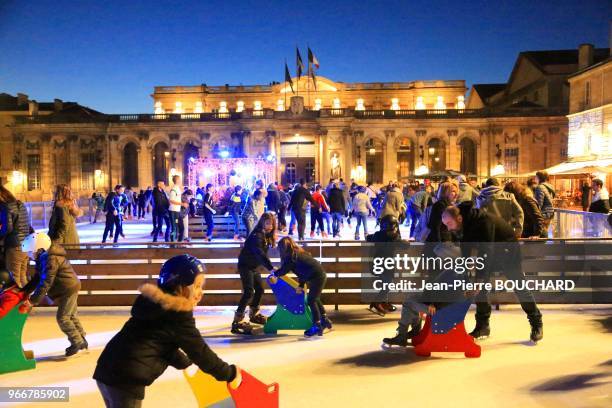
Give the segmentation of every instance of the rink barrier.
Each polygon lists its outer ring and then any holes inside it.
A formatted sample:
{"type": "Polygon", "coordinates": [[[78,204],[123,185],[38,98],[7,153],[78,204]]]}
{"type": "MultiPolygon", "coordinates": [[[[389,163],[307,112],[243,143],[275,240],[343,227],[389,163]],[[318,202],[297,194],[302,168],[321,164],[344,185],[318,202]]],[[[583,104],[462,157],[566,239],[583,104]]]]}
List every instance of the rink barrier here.
{"type": "MultiPolygon", "coordinates": [[[[159,243],[143,242],[118,244],[83,244],[77,247],[67,247],[68,257],[81,280],[82,286],[78,304],[96,306],[124,306],[131,305],[138,293],[137,289],[143,282],[155,282],[162,263],[172,256],[188,253],[204,261],[207,269],[207,276],[203,306],[223,306],[234,305],[238,302],[242,288],[237,269],[237,261],[241,243],[159,243]]],[[[592,254],[596,259],[588,261],[592,271],[583,271],[584,262],[580,260],[581,246],[559,245],[570,241],[575,242],[596,241],[612,245],[612,239],[590,239],[568,240],[551,240],[523,241],[522,250],[524,257],[523,268],[527,277],[538,280],[547,280],[561,273],[564,279],[574,280],[578,285],[583,284],[586,276],[591,284],[588,288],[577,286],[574,298],[581,303],[610,303],[603,301],[611,296],[609,292],[592,290],[591,287],[607,288],[612,291],[612,260],[603,255],[611,251],[601,246],[601,260],[596,252],[592,254]]],[[[359,257],[361,249],[367,243],[352,241],[318,241],[308,240],[299,243],[321,262],[328,275],[327,285],[321,299],[328,306],[362,304],[362,275],[367,264],[359,257]]],[[[515,303],[514,293],[491,293],[491,300],[493,304],[515,303]]],[[[536,294],[536,300],[541,303],[559,303],[559,296],[541,292],[536,294]]],[[[403,274],[402,279],[414,281],[419,285],[423,278],[418,274],[403,274]]],[[[271,292],[268,288],[263,298],[263,304],[276,304],[271,292]]],[[[418,257],[422,247],[420,243],[411,243],[409,251],[418,257]]],[[[273,264],[278,265],[278,251],[272,248],[269,252],[273,264]]]]}

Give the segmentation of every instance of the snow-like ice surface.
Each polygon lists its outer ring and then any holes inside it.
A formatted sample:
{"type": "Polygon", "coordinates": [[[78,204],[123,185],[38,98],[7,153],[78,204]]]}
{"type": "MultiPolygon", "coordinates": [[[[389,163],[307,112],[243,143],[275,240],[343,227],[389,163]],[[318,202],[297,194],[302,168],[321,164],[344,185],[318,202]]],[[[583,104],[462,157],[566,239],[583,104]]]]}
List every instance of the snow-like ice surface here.
{"type": "MultiPolygon", "coordinates": [[[[380,349],[381,338],[394,334],[398,313],[382,318],[368,312],[361,306],[342,307],[338,312],[330,311],[335,330],[319,339],[305,340],[300,332],[287,332],[274,336],[236,337],[228,333],[233,311],[229,308],[207,308],[197,310],[197,323],[206,341],[226,361],[238,364],[265,382],[279,382],[281,407],[509,407],[612,407],[612,308],[608,306],[543,306],[545,338],[537,347],[528,343],[529,325],[521,309],[514,306],[504,306],[491,317],[492,337],[482,342],[482,358],[467,359],[461,354],[434,354],[429,358],[416,357],[410,349],[395,354],[380,349]]],[[[63,351],[69,344],[56,325],[53,309],[38,309],[27,321],[24,332],[25,349],[34,349],[38,362],[35,370],[0,375],[0,386],[70,386],[70,403],[17,404],[30,407],[102,407],[103,403],[91,376],[103,347],[129,316],[128,308],[80,308],[80,315],[90,343],[90,352],[68,360],[62,359],[63,351]]],[[[147,391],[143,407],[196,407],[195,400],[180,371],[170,368],[147,391]]],[[[469,331],[473,325],[473,310],[465,323],[469,331]]]]}

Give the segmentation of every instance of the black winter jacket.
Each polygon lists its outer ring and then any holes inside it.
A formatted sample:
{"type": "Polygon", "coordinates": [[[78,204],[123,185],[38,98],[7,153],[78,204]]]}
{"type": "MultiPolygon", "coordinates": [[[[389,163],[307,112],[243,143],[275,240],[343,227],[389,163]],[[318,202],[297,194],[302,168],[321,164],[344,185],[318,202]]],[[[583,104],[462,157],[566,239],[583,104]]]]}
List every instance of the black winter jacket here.
{"type": "Polygon", "coordinates": [[[231,382],[236,377],[236,369],[234,365],[229,365],[219,358],[203,340],[193,318],[193,306],[188,299],[167,294],[153,284],[144,284],[140,289],[141,293],[135,301],[131,311],[131,317],[106,346],[98,360],[93,378],[107,385],[121,389],[139,399],[144,399],[145,387],[153,383],[166,369],[170,365],[178,369],[183,369],[194,363],[203,371],[211,375],[219,381],[231,382]]]}
{"type": "Polygon", "coordinates": [[[169,200],[165,192],[165,191],[160,190],[156,187],[153,191],[152,195],[153,205],[153,211],[157,214],[163,214],[167,212],[169,208],[169,200]]]}
{"type": "Polygon", "coordinates": [[[302,186],[297,186],[293,191],[291,195],[291,199],[289,207],[292,211],[298,212],[303,210],[305,200],[309,201],[314,209],[319,209],[318,205],[312,197],[311,193],[307,189],[302,186]]]}
{"type": "Polygon", "coordinates": [[[0,239],[4,239],[4,248],[15,248],[20,246],[25,237],[34,231],[30,223],[30,218],[25,205],[16,199],[15,201],[0,204],[0,222],[2,230],[0,232],[0,239]]]}
{"type": "Polygon", "coordinates": [[[528,238],[534,236],[540,236],[544,225],[544,218],[535,199],[529,196],[524,198],[520,197],[516,197],[516,198],[524,213],[524,220],[521,238],[528,238]]]}
{"type": "Polygon", "coordinates": [[[261,265],[271,271],[273,267],[267,253],[269,247],[266,243],[264,231],[258,230],[254,230],[249,234],[239,255],[238,260],[238,269],[245,269],[254,270],[261,265]]]}
{"type": "Polygon", "coordinates": [[[278,277],[283,276],[292,271],[298,278],[299,285],[303,287],[305,283],[315,280],[323,281],[326,277],[326,274],[322,266],[309,252],[301,251],[295,256],[297,257],[284,260],[281,267],[273,274],[278,277]]]}
{"type": "Polygon", "coordinates": [[[55,300],[67,295],[73,294],[79,291],[81,287],[80,281],[74,270],[69,262],[66,258],[66,250],[60,245],[56,244],[52,244],[48,251],[41,254],[36,261],[36,268],[37,272],[40,276],[41,281],[31,298],[31,302],[35,304],[39,303],[45,296],[49,296],[51,299],[55,300]]]}
{"type": "Polygon", "coordinates": [[[280,205],[280,196],[278,190],[274,189],[272,190],[267,190],[268,193],[265,199],[268,211],[272,211],[276,213],[279,211],[280,205]]]}
{"type": "Polygon", "coordinates": [[[329,191],[328,203],[331,213],[344,213],[346,210],[346,203],[343,192],[341,189],[334,187],[329,191]]]}

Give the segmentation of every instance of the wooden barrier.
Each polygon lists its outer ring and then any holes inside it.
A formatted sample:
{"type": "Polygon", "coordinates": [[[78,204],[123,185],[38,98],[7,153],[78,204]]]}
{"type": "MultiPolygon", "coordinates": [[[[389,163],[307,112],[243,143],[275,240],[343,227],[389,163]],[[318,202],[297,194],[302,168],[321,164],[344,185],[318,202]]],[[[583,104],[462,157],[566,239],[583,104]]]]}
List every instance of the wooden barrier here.
{"type": "MultiPolygon", "coordinates": [[[[221,214],[217,214],[213,216],[214,223],[213,238],[232,238],[234,235],[234,220],[230,215],[226,216],[221,214]]],[[[189,235],[190,238],[202,238],[206,236],[207,227],[203,217],[190,217],[188,221],[189,235]]],[[[244,236],[246,233],[246,228],[241,218],[240,220],[239,233],[244,236]]]]}
{"type": "MultiPolygon", "coordinates": [[[[237,304],[241,291],[241,284],[237,269],[237,259],[242,244],[188,243],[147,243],[121,244],[114,248],[109,244],[86,244],[73,248],[67,248],[68,257],[82,282],[79,304],[100,306],[121,305],[131,305],[138,293],[137,289],[143,282],[155,282],[162,263],[173,256],[188,253],[204,261],[208,270],[203,305],[216,306],[237,304]]],[[[584,260],[584,248],[580,245],[563,245],[563,240],[541,241],[522,242],[523,269],[528,278],[540,281],[550,279],[553,273],[576,282],[578,293],[571,295],[581,303],[610,303],[610,292],[591,287],[612,288],[612,240],[593,240],[601,245],[593,245],[588,255],[595,259],[584,260]]],[[[321,299],[326,305],[362,304],[362,274],[367,272],[368,244],[351,241],[305,241],[300,244],[321,262],[328,275],[326,288],[321,299]]],[[[492,293],[492,303],[508,303],[516,301],[514,293],[492,293]]],[[[538,292],[535,299],[541,303],[559,303],[560,295],[543,292],[538,292]]],[[[402,279],[414,281],[419,285],[423,278],[420,273],[403,274],[402,279]]],[[[409,248],[410,255],[420,256],[422,245],[412,243],[409,248]]],[[[275,304],[271,292],[268,288],[263,299],[263,304],[275,304]]],[[[272,248],[269,253],[274,264],[278,265],[278,251],[272,248]]]]}

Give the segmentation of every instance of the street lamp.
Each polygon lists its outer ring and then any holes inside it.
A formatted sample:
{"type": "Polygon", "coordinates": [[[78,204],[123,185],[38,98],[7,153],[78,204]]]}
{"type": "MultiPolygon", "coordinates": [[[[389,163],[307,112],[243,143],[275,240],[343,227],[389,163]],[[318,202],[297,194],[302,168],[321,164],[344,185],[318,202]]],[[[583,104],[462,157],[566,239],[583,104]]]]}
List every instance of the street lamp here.
{"type": "Polygon", "coordinates": [[[501,175],[505,173],[505,169],[501,161],[502,152],[499,144],[496,144],[496,148],[497,150],[495,155],[497,158],[497,164],[491,171],[491,176],[497,176],[501,175]]]}

